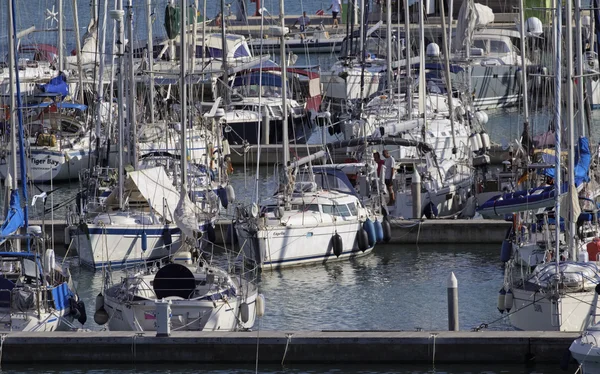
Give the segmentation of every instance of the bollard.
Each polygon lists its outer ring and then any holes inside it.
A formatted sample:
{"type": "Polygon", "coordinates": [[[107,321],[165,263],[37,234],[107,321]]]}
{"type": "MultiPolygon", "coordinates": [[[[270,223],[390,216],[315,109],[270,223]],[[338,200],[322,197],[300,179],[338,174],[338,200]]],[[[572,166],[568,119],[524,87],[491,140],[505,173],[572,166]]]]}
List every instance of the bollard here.
{"type": "Polygon", "coordinates": [[[448,327],[449,331],[459,331],[458,306],[458,283],[454,273],[452,271],[448,281],[447,287],[448,303],[448,327]]]}
{"type": "Polygon", "coordinates": [[[170,309],[171,302],[170,300],[166,300],[155,300],[156,327],[156,337],[169,337],[171,330],[171,307],[170,309]]]}
{"type": "Polygon", "coordinates": [[[411,186],[412,204],[412,213],[413,219],[421,219],[421,177],[415,166],[414,172],[412,178],[411,186]]]}

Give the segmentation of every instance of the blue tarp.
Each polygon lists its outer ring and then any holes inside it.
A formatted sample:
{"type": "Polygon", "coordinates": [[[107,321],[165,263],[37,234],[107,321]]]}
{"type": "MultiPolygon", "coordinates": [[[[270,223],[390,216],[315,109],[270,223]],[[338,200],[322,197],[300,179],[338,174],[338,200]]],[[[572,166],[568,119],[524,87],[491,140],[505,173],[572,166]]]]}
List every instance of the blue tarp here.
{"type": "MultiPolygon", "coordinates": [[[[575,158],[575,186],[579,186],[582,182],[589,182],[590,179],[588,173],[591,160],[591,155],[588,138],[584,137],[580,137],[578,141],[578,146],[575,158]]],[[[550,164],[555,164],[555,155],[549,154],[543,154],[542,156],[543,162],[550,164]]],[[[553,178],[555,177],[555,168],[549,168],[543,170],[540,174],[553,178]]]]}
{"type": "Polygon", "coordinates": [[[61,72],[58,76],[52,79],[46,84],[42,84],[38,86],[41,91],[45,93],[53,93],[62,95],[64,97],[68,95],[69,93],[67,82],[67,79],[65,74],[61,72]]]}
{"type": "Polygon", "coordinates": [[[87,108],[87,106],[83,104],[72,103],[64,102],[43,102],[38,104],[28,105],[24,107],[30,109],[41,108],[46,108],[52,106],[50,105],[55,105],[59,109],[76,109],[81,111],[85,111],[87,108]]]}
{"type": "Polygon", "coordinates": [[[18,190],[12,190],[10,198],[10,204],[7,216],[4,223],[2,224],[0,234],[0,244],[4,242],[7,236],[14,234],[19,228],[23,226],[24,222],[24,216],[22,208],[20,202],[20,198],[18,190]]]}

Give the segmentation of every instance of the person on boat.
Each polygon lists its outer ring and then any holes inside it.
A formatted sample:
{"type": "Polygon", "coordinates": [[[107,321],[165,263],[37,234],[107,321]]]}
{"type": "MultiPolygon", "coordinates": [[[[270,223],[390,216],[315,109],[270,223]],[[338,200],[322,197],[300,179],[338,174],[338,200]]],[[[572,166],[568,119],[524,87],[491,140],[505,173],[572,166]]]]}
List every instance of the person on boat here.
{"type": "Polygon", "coordinates": [[[341,0],[332,0],[331,6],[327,10],[332,10],[333,28],[339,28],[337,15],[341,13],[341,0]]]}
{"type": "Polygon", "coordinates": [[[388,192],[390,199],[389,197],[388,205],[395,205],[395,196],[393,188],[393,180],[395,172],[395,160],[390,154],[388,150],[384,150],[383,155],[385,158],[384,164],[385,168],[385,184],[387,188],[388,192]]]}
{"type": "Polygon", "coordinates": [[[377,175],[380,179],[381,177],[381,171],[383,164],[384,166],[385,161],[381,159],[381,156],[379,152],[378,151],[374,151],[373,156],[374,160],[377,165],[377,175]]]}
{"type": "Polygon", "coordinates": [[[216,17],[214,21],[216,27],[217,26],[221,26],[222,24],[222,14],[219,12],[216,17]]]}
{"type": "Polygon", "coordinates": [[[310,25],[310,19],[307,15],[306,11],[304,11],[302,16],[300,17],[295,21],[294,25],[295,27],[298,23],[300,27],[300,31],[304,32],[307,26],[310,25]]]}

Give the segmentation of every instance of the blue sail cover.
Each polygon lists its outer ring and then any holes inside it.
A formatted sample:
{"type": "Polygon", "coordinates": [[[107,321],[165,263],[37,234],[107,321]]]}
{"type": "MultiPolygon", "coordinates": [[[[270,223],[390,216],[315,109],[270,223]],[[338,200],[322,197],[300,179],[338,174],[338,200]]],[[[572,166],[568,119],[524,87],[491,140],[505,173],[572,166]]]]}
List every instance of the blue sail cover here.
{"type": "Polygon", "coordinates": [[[12,190],[10,198],[10,204],[7,216],[4,223],[2,224],[0,234],[0,244],[6,241],[6,237],[11,235],[15,233],[19,228],[23,226],[24,222],[24,216],[22,208],[20,202],[20,198],[18,190],[12,190]]]}
{"type": "MultiPolygon", "coordinates": [[[[579,186],[582,182],[589,182],[590,179],[588,173],[591,162],[591,154],[589,144],[589,139],[585,137],[580,137],[578,141],[578,148],[575,157],[575,169],[574,176],[575,186],[579,186]]],[[[555,177],[555,168],[550,168],[542,170],[541,174],[553,178],[555,177]]],[[[550,154],[544,154],[542,157],[543,161],[550,164],[555,162],[555,156],[550,154]]]]}
{"type": "Polygon", "coordinates": [[[49,83],[39,85],[40,90],[45,93],[53,93],[62,95],[64,97],[68,95],[69,93],[67,82],[67,79],[65,74],[61,72],[58,76],[50,80],[49,83]]]}

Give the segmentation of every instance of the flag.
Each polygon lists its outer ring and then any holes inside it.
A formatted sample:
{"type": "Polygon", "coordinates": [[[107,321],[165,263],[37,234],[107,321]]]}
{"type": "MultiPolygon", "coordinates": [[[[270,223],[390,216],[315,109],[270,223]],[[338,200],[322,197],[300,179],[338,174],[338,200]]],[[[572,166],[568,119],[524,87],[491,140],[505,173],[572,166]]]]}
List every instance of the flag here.
{"type": "Polygon", "coordinates": [[[320,10],[317,10],[315,14],[321,16],[325,14],[324,10],[322,9],[318,9],[320,10]]]}

